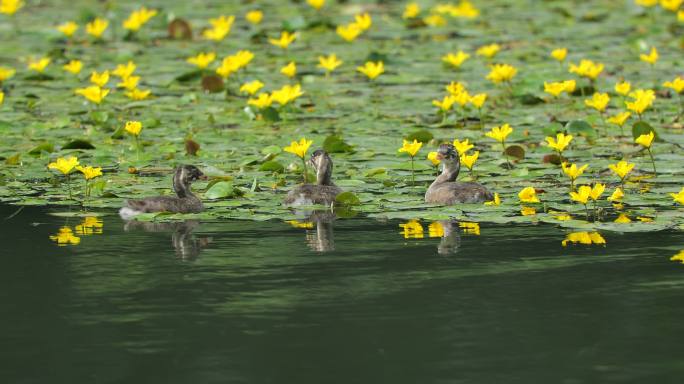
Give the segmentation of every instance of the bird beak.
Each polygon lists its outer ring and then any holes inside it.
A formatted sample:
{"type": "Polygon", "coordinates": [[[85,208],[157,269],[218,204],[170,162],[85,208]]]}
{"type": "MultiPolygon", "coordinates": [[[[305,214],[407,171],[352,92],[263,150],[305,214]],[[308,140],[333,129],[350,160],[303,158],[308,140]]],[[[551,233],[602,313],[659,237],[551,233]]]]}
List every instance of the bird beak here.
{"type": "Polygon", "coordinates": [[[203,174],[197,179],[205,181],[208,180],[208,176],[207,176],[203,174]]]}

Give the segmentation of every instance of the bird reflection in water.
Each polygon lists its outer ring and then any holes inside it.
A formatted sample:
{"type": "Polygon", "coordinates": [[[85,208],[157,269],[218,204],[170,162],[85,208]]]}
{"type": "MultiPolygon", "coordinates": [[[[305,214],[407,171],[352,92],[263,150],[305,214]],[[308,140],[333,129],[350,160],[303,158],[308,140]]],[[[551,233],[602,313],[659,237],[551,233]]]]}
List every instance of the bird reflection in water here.
{"type": "Polygon", "coordinates": [[[193,260],[198,257],[203,248],[207,247],[212,241],[213,237],[196,237],[191,232],[200,225],[199,221],[193,220],[188,220],[180,222],[158,223],[160,222],[144,222],[133,220],[125,222],[124,229],[127,232],[141,230],[145,232],[160,233],[167,232],[171,232],[171,241],[177,257],[183,260],[193,260]]]}
{"type": "Polygon", "coordinates": [[[334,250],[334,238],[333,223],[336,218],[336,213],[328,211],[307,211],[302,216],[301,212],[296,212],[297,215],[305,218],[302,220],[292,220],[286,222],[294,227],[305,229],[305,235],[307,244],[310,249],[317,252],[328,252],[334,250]]]}

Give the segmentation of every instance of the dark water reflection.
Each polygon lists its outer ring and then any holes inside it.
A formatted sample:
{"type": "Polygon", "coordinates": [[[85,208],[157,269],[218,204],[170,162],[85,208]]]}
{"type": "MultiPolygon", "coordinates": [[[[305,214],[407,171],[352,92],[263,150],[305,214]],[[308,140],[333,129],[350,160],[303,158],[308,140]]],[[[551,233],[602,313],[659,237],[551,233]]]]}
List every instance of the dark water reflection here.
{"type": "Polygon", "coordinates": [[[242,222],[158,224],[124,223],[116,216],[103,216],[99,221],[49,216],[39,209],[27,208],[5,221],[17,207],[0,207],[4,248],[0,280],[2,302],[0,376],[6,383],[118,383],[122,382],[207,383],[535,383],[680,382],[684,369],[680,336],[684,330],[684,265],[668,259],[684,248],[684,234],[677,232],[646,234],[599,234],[606,244],[585,242],[598,239],[592,234],[576,235],[564,245],[568,232],[545,226],[499,226],[449,222],[413,224],[362,219],[310,220],[310,224],[242,222]],[[58,247],[59,228],[70,228],[72,239],[58,247]]]}

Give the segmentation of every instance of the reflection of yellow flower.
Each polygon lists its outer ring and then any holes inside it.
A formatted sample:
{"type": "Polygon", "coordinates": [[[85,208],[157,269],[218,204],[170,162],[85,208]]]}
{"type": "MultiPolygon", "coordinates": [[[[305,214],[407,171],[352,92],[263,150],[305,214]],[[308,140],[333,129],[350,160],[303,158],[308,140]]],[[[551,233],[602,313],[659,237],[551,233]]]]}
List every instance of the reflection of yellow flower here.
{"type": "Polygon", "coordinates": [[[292,42],[294,42],[297,37],[297,34],[294,34],[287,31],[282,31],[280,36],[278,39],[270,38],[267,40],[273,45],[279,47],[283,49],[287,49],[292,42]]]}
{"type": "Polygon", "coordinates": [[[568,52],[567,48],[558,48],[553,50],[552,49],[550,56],[556,60],[560,62],[564,61],[566,57],[568,52]]]}
{"type": "Polygon", "coordinates": [[[605,239],[597,232],[591,232],[593,233],[585,232],[573,232],[568,234],[567,234],[565,239],[561,243],[564,247],[570,244],[579,244],[590,245],[594,244],[601,245],[605,245],[606,243],[605,239]]]}
{"type": "Polygon", "coordinates": [[[49,57],[41,57],[43,58],[30,60],[28,63],[28,69],[35,71],[39,73],[43,73],[46,67],[50,64],[51,60],[49,57]]]}
{"type": "Polygon", "coordinates": [[[476,235],[480,235],[480,228],[479,223],[473,222],[461,222],[460,221],[459,226],[463,232],[463,233],[468,234],[476,235]]]}
{"type": "Polygon", "coordinates": [[[108,95],[109,91],[108,89],[104,89],[95,85],[84,88],[75,89],[75,93],[84,97],[88,100],[96,104],[100,104],[104,99],[108,95]]]}
{"type": "Polygon", "coordinates": [[[682,205],[684,205],[684,187],[677,193],[670,193],[670,195],[674,200],[676,202],[682,205]]]}
{"type": "Polygon", "coordinates": [[[70,156],[65,158],[59,158],[54,162],[48,164],[48,169],[54,169],[65,175],[71,173],[74,168],[80,164],[77,158],[73,156],[70,156]]]}
{"type": "Polygon", "coordinates": [[[422,226],[418,220],[410,220],[409,222],[399,225],[403,230],[403,235],[405,239],[416,238],[424,238],[424,231],[422,226]]]}
{"type": "Polygon", "coordinates": [[[633,222],[632,221],[626,214],[622,213],[613,221],[616,223],[624,224],[629,223],[633,222]]]}
{"type": "Polygon", "coordinates": [[[622,188],[619,187],[614,190],[614,191],[611,195],[611,196],[607,198],[607,200],[615,202],[621,202],[624,197],[624,193],[622,189],[622,188]]]}
{"type": "Polygon", "coordinates": [[[342,64],[342,61],[337,58],[336,54],[333,53],[328,56],[318,56],[319,63],[317,67],[325,69],[329,73],[333,71],[342,64]]]}
{"type": "Polygon", "coordinates": [[[536,203],[540,202],[533,187],[527,187],[520,191],[518,195],[520,202],[527,203],[536,203]]]}
{"type": "Polygon", "coordinates": [[[517,69],[509,64],[494,64],[491,68],[490,73],[485,77],[494,83],[509,82],[513,79],[517,73],[517,69]]]}
{"type": "Polygon", "coordinates": [[[109,23],[107,20],[101,18],[97,18],[92,21],[86,24],[86,32],[97,39],[101,38],[102,34],[104,33],[107,28],[109,23]]]}
{"type": "Polygon", "coordinates": [[[536,209],[533,207],[532,207],[525,206],[521,207],[521,215],[526,216],[531,216],[536,215],[536,209]]]}
{"type": "Polygon", "coordinates": [[[452,53],[448,53],[448,54],[442,57],[442,61],[450,65],[455,68],[459,68],[462,64],[464,62],[471,57],[470,56],[470,55],[464,52],[459,50],[456,54],[452,53]]]}
{"type": "Polygon", "coordinates": [[[88,216],[84,218],[82,223],[76,226],[75,225],[75,230],[78,235],[85,235],[102,234],[104,225],[102,220],[97,217],[93,216],[88,216]]]}
{"type": "Polygon", "coordinates": [[[310,221],[302,221],[294,220],[284,221],[292,226],[292,227],[304,229],[310,229],[314,228],[314,223],[310,221]]]}
{"type": "Polygon", "coordinates": [[[49,236],[50,239],[57,242],[58,246],[77,245],[80,243],[80,237],[74,236],[72,230],[68,227],[64,227],[60,228],[58,234],[49,236]]]}
{"type": "Polygon", "coordinates": [[[443,237],[444,235],[444,229],[443,225],[439,222],[432,222],[428,227],[428,231],[429,237],[433,238],[436,237],[443,237]]]}
{"type": "Polygon", "coordinates": [[[64,23],[57,26],[56,29],[66,36],[66,37],[70,37],[77,31],[79,27],[76,23],[72,21],[69,21],[64,23]]]}
{"type": "Polygon", "coordinates": [[[408,154],[412,157],[414,157],[420,149],[421,148],[423,143],[419,142],[415,139],[411,142],[404,140],[403,139],[403,143],[402,147],[397,151],[400,152],[404,152],[408,154]]]}
{"type": "Polygon", "coordinates": [[[501,46],[495,43],[493,44],[486,45],[481,47],[476,50],[476,54],[487,58],[491,58],[495,56],[500,50],[501,46]]]}
{"type": "Polygon", "coordinates": [[[305,138],[301,138],[299,142],[293,140],[290,145],[284,148],[285,151],[294,154],[299,157],[303,159],[305,156],[308,149],[314,141],[308,140],[305,138]]]}
{"type": "Polygon", "coordinates": [[[484,203],[484,205],[497,206],[499,206],[501,202],[501,200],[499,194],[495,192],[494,195],[494,197],[492,201],[488,201],[484,203]]]}
{"type": "Polygon", "coordinates": [[[374,62],[368,61],[362,66],[357,67],[357,71],[362,73],[367,76],[371,80],[373,80],[383,73],[385,71],[384,67],[384,63],[382,61],[374,62]]]}
{"type": "Polygon", "coordinates": [[[683,250],[678,253],[674,255],[670,258],[670,261],[678,261],[684,264],[684,250],[683,250]]]}

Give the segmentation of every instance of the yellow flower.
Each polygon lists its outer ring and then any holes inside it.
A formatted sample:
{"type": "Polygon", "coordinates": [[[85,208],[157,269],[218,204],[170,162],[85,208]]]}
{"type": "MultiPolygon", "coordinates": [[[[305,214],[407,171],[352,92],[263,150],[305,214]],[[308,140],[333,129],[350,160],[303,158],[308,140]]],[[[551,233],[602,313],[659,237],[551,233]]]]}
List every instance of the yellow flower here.
{"type": "Polygon", "coordinates": [[[128,76],[130,77],[123,78],[122,81],[117,84],[118,87],[124,88],[130,91],[131,90],[136,89],[139,82],[140,78],[139,76],[128,76]]]}
{"type": "Polygon", "coordinates": [[[236,72],[240,69],[240,64],[237,59],[233,56],[228,56],[223,59],[221,65],[216,70],[217,74],[224,78],[228,78],[232,74],[236,72]]]}
{"type": "Polygon", "coordinates": [[[591,79],[596,79],[604,69],[604,64],[600,63],[596,63],[590,60],[582,59],[579,65],[570,64],[569,71],[578,75],[584,77],[591,79]]]}
{"type": "Polygon", "coordinates": [[[677,254],[671,257],[670,260],[671,261],[679,261],[682,263],[684,263],[684,249],[677,254]]]}
{"type": "Polygon", "coordinates": [[[246,13],[245,18],[248,22],[255,25],[260,24],[263,18],[263,12],[259,10],[253,10],[246,13]]]}
{"type": "Polygon", "coordinates": [[[680,76],[678,76],[672,81],[667,81],[663,83],[664,88],[665,87],[670,88],[676,92],[676,93],[681,94],[684,92],[684,78],[680,76]]]}
{"type": "Polygon", "coordinates": [[[438,157],[438,152],[433,151],[428,153],[427,158],[432,164],[434,166],[435,166],[439,165],[441,161],[438,157]]]}
{"type": "Polygon", "coordinates": [[[224,39],[230,32],[235,19],[235,16],[232,15],[227,17],[225,15],[221,15],[219,18],[209,19],[209,23],[213,26],[211,28],[204,30],[202,34],[205,39],[216,41],[220,41],[224,39]]]}
{"type": "MultiPolygon", "coordinates": [[[[556,216],[554,216],[555,219],[561,221],[567,221],[572,219],[571,215],[568,214],[564,212],[562,212],[556,216]]],[[[551,213],[550,211],[549,213],[551,213]]]]}
{"type": "Polygon", "coordinates": [[[125,131],[134,136],[139,136],[142,130],[142,123],[138,121],[127,121],[124,127],[125,131]]]}
{"type": "Polygon", "coordinates": [[[306,0],[309,5],[313,8],[317,10],[319,10],[324,6],[325,2],[325,0],[306,0]]]}
{"type": "Polygon", "coordinates": [[[609,169],[611,169],[620,179],[624,179],[629,172],[634,168],[635,164],[626,162],[627,161],[622,160],[618,162],[619,163],[609,165],[609,169]]]}
{"type": "Polygon", "coordinates": [[[631,83],[626,81],[622,81],[624,82],[617,82],[614,88],[616,92],[617,93],[624,96],[628,94],[630,92],[631,88],[631,83]]]}
{"type": "Polygon", "coordinates": [[[357,71],[362,73],[366,75],[370,80],[374,80],[376,78],[385,71],[384,68],[384,64],[382,61],[374,62],[368,61],[362,66],[357,67],[357,71]]]}
{"type": "Polygon", "coordinates": [[[64,70],[73,74],[78,74],[82,70],[83,64],[80,60],[71,60],[61,68],[65,69],[64,70]]]}
{"type": "Polygon", "coordinates": [[[485,205],[492,206],[498,206],[501,204],[501,200],[499,194],[495,192],[494,194],[494,198],[492,201],[488,201],[483,204],[485,205]]]}
{"type": "Polygon", "coordinates": [[[480,228],[479,223],[473,222],[460,222],[459,225],[464,234],[476,235],[480,235],[480,228]]]}
{"type": "Polygon", "coordinates": [[[79,235],[83,235],[102,234],[104,225],[102,221],[98,218],[93,216],[88,216],[84,218],[83,222],[75,227],[76,233],[79,235]]]}
{"type": "Polygon", "coordinates": [[[684,205],[684,187],[677,193],[670,193],[670,196],[673,198],[674,202],[684,205]]]}
{"type": "Polygon", "coordinates": [[[0,91],[0,105],[2,105],[3,104],[5,95],[4,92],[0,91]]]}
{"type": "Polygon", "coordinates": [[[355,21],[354,23],[358,26],[361,31],[365,31],[369,29],[371,27],[372,23],[372,19],[369,13],[364,13],[362,14],[356,14],[354,17],[355,21]]]}
{"type": "Polygon", "coordinates": [[[533,207],[532,207],[525,206],[521,207],[521,215],[525,216],[529,216],[536,215],[536,209],[533,207]]]}
{"type": "Polygon", "coordinates": [[[455,99],[452,95],[446,95],[441,101],[439,100],[434,100],[433,99],[432,104],[437,107],[443,112],[447,112],[451,109],[453,105],[456,100],[455,99]]]}
{"type": "Polygon", "coordinates": [[[456,96],[462,93],[467,93],[465,87],[462,83],[453,81],[445,87],[446,91],[455,96],[456,96]]]}
{"type": "Polygon", "coordinates": [[[79,165],[79,162],[77,158],[73,156],[68,157],[64,158],[59,157],[56,161],[48,164],[48,169],[54,169],[65,175],[67,175],[71,173],[75,167],[79,165]]]}
{"type": "Polygon", "coordinates": [[[634,99],[633,101],[629,101],[625,102],[627,109],[628,109],[640,115],[648,109],[656,99],[655,92],[649,89],[650,90],[637,89],[629,94],[629,97],[634,99]]]}
{"type": "Polygon", "coordinates": [[[59,232],[55,235],[48,236],[50,239],[56,242],[58,246],[65,246],[70,244],[73,245],[78,245],[80,242],[80,237],[74,236],[72,230],[68,227],[64,227],[60,228],[59,232]]]}
{"type": "Polygon", "coordinates": [[[404,224],[399,225],[403,230],[403,235],[405,239],[416,238],[424,238],[424,231],[422,226],[418,220],[411,220],[404,224]]]}
{"type": "Polygon", "coordinates": [[[578,188],[577,192],[570,192],[570,196],[573,201],[576,201],[585,205],[587,204],[589,199],[591,196],[592,192],[592,188],[588,186],[584,185],[578,188]]]}
{"type": "Polygon", "coordinates": [[[629,223],[633,222],[632,221],[626,214],[622,213],[613,221],[616,223],[624,224],[629,223]]]}
{"type": "Polygon", "coordinates": [[[579,244],[588,245],[595,244],[602,245],[606,244],[605,239],[597,232],[590,233],[588,232],[573,232],[568,234],[567,234],[565,239],[561,243],[564,247],[570,244],[579,244]]]}
{"type": "Polygon", "coordinates": [[[515,76],[517,72],[516,68],[510,65],[506,64],[494,64],[491,68],[490,73],[485,77],[494,83],[508,82],[512,80],[515,76]]]}
{"type": "Polygon", "coordinates": [[[299,142],[293,140],[290,145],[286,147],[284,147],[284,151],[294,154],[299,157],[303,159],[305,156],[308,149],[314,141],[310,140],[306,140],[306,138],[301,138],[299,142]]]}
{"type": "Polygon", "coordinates": [[[605,190],[605,184],[598,183],[597,182],[591,190],[590,196],[594,201],[598,201],[605,190]]]}
{"type": "Polygon", "coordinates": [[[491,58],[495,56],[500,50],[501,46],[495,43],[493,44],[486,45],[481,47],[476,50],[476,54],[487,58],[491,58]]]}
{"type": "Polygon", "coordinates": [[[453,144],[454,148],[456,149],[459,154],[463,154],[474,147],[474,145],[469,143],[469,139],[466,139],[462,141],[457,140],[459,139],[454,139],[453,144]]]}
{"type": "Polygon", "coordinates": [[[474,165],[476,162],[479,156],[479,151],[475,151],[472,155],[468,155],[464,153],[460,155],[460,160],[463,165],[465,165],[468,169],[472,170],[474,165]]]}
{"type": "Polygon", "coordinates": [[[138,10],[132,12],[126,20],[122,24],[123,28],[136,32],[153,17],[158,13],[157,10],[149,10],[143,6],[138,10]]]}
{"type": "Polygon", "coordinates": [[[676,12],[680,9],[681,6],[684,2],[684,0],[660,0],[661,6],[665,9],[669,11],[676,12]]]}
{"type": "Polygon", "coordinates": [[[471,96],[469,99],[469,102],[478,109],[481,109],[487,99],[488,95],[485,93],[482,93],[471,96]]]}
{"type": "Polygon", "coordinates": [[[90,82],[96,85],[101,88],[105,86],[109,80],[109,71],[103,71],[102,73],[98,73],[94,70],[91,74],[90,78],[90,82]]]}
{"type": "Polygon", "coordinates": [[[403,140],[403,144],[402,147],[397,151],[400,152],[404,152],[408,154],[410,155],[408,156],[414,157],[420,149],[424,143],[420,142],[418,142],[415,138],[412,143],[406,140],[403,140]]]}
{"type": "Polygon", "coordinates": [[[294,42],[297,37],[297,33],[290,33],[286,31],[282,31],[280,36],[278,39],[270,38],[268,39],[269,43],[275,46],[279,47],[283,49],[287,49],[292,42],[294,42]]]}
{"type": "Polygon", "coordinates": [[[254,57],[254,55],[251,51],[247,50],[241,50],[237,52],[236,53],[236,54],[232,56],[234,59],[238,64],[240,68],[243,68],[247,66],[251,61],[254,57]]]}
{"type": "Polygon", "coordinates": [[[319,63],[317,67],[325,69],[329,73],[333,71],[343,63],[342,61],[337,58],[336,54],[333,53],[328,56],[319,56],[318,59],[319,63]]]}
{"type": "Polygon", "coordinates": [[[657,5],[658,4],[658,0],[635,0],[635,3],[638,5],[645,7],[652,7],[657,5]]]}
{"type": "Polygon", "coordinates": [[[417,3],[413,2],[406,5],[402,14],[402,18],[405,19],[410,19],[415,18],[419,15],[421,11],[420,7],[417,3]]]}
{"type": "Polygon", "coordinates": [[[343,39],[348,42],[352,42],[360,35],[362,31],[360,27],[355,23],[351,23],[347,25],[339,25],[336,29],[336,33],[343,39]]]}
{"type": "Polygon", "coordinates": [[[33,59],[28,62],[28,68],[39,73],[43,73],[46,67],[50,64],[51,60],[51,59],[47,57],[43,57],[39,59],[33,59]]]}
{"type": "Polygon", "coordinates": [[[12,77],[13,77],[16,72],[13,68],[0,67],[0,83],[12,77]]]}
{"type": "Polygon", "coordinates": [[[619,126],[622,127],[626,121],[631,115],[631,113],[629,112],[622,112],[607,119],[608,122],[619,126]]]}
{"type": "Polygon", "coordinates": [[[57,26],[56,29],[67,37],[71,37],[77,31],[79,27],[76,23],[72,21],[69,21],[64,23],[57,26]]]}
{"type": "Polygon", "coordinates": [[[650,148],[654,139],[655,136],[653,131],[651,131],[647,134],[643,134],[639,136],[639,137],[635,139],[635,143],[639,144],[646,148],[650,148]]]}
{"type": "Polygon", "coordinates": [[[527,187],[520,191],[518,195],[520,202],[527,203],[536,203],[540,202],[533,187],[527,187]]]}
{"type": "Polygon", "coordinates": [[[88,100],[96,104],[100,104],[104,99],[108,95],[109,91],[108,89],[104,89],[96,85],[94,85],[84,88],[75,89],[75,93],[84,97],[88,100]]]}
{"type": "Polygon", "coordinates": [[[570,94],[571,93],[575,91],[576,85],[576,81],[574,80],[567,80],[562,82],[565,88],[565,91],[570,94]]]}
{"type": "Polygon", "coordinates": [[[0,0],[0,13],[10,15],[10,16],[15,14],[18,10],[22,8],[24,4],[24,1],[20,0],[0,0]]]}
{"type": "Polygon", "coordinates": [[[495,140],[503,143],[508,135],[514,131],[509,124],[504,124],[499,127],[493,127],[489,132],[485,133],[485,136],[489,137],[495,140]]]}
{"type": "Polygon", "coordinates": [[[265,108],[271,106],[272,102],[272,100],[270,94],[266,93],[260,93],[257,98],[251,98],[247,100],[248,105],[253,105],[258,108],[260,109],[265,108]]]}
{"type": "Polygon", "coordinates": [[[610,100],[609,94],[605,93],[600,93],[596,92],[598,93],[594,93],[591,99],[585,99],[585,105],[591,107],[600,112],[604,112],[610,100]]]}
{"type": "Polygon", "coordinates": [[[204,69],[216,59],[216,54],[213,52],[206,53],[202,52],[195,56],[186,59],[187,62],[196,66],[200,69],[204,69]]]}
{"type": "Polygon", "coordinates": [[[684,10],[679,10],[677,14],[677,18],[679,22],[684,22],[684,10]]]}
{"type": "Polygon", "coordinates": [[[141,90],[137,88],[135,88],[126,92],[126,96],[130,99],[140,101],[138,100],[143,100],[147,99],[150,95],[151,94],[151,90],[141,90]]]}
{"type": "Polygon", "coordinates": [[[240,87],[239,91],[250,95],[254,95],[257,91],[259,91],[264,85],[265,84],[258,80],[255,80],[250,82],[245,83],[240,87]]]}
{"type": "Polygon", "coordinates": [[[654,65],[657,61],[659,57],[656,47],[652,47],[649,53],[650,54],[640,54],[640,60],[648,63],[652,65],[654,65]]]}
{"type": "Polygon", "coordinates": [[[564,61],[566,57],[568,52],[567,48],[558,48],[553,50],[552,49],[550,56],[556,60],[560,62],[564,61]]]}
{"type": "Polygon", "coordinates": [[[450,65],[455,68],[459,68],[463,63],[470,58],[470,55],[460,50],[456,54],[452,53],[448,53],[448,54],[442,57],[442,61],[450,65]]]}
{"type": "Polygon", "coordinates": [[[97,39],[101,38],[101,37],[107,28],[110,23],[106,20],[98,17],[92,21],[86,24],[86,32],[97,39]]]}
{"type": "Polygon", "coordinates": [[[314,227],[315,226],[313,222],[309,221],[302,221],[295,220],[291,220],[287,221],[284,221],[290,225],[295,228],[306,229],[313,229],[314,227]]]}
{"type": "Polygon", "coordinates": [[[560,94],[566,90],[566,86],[564,82],[552,82],[550,83],[544,82],[544,90],[545,92],[550,94],[555,97],[558,97],[560,94]]]}
{"type": "Polygon", "coordinates": [[[300,84],[294,85],[284,85],[281,89],[273,91],[270,96],[273,101],[278,103],[283,106],[295,100],[303,94],[300,84]]]}
{"type": "Polygon", "coordinates": [[[622,189],[623,188],[617,187],[611,195],[611,196],[606,199],[609,201],[621,202],[624,197],[624,193],[622,189]]]}
{"type": "Polygon", "coordinates": [[[578,168],[576,164],[572,163],[569,167],[567,162],[564,162],[560,165],[562,165],[562,169],[565,174],[573,181],[575,180],[584,173],[588,166],[588,164],[582,165],[584,166],[579,167],[578,168]]]}
{"type": "Polygon", "coordinates": [[[447,24],[447,20],[445,18],[438,14],[431,14],[431,15],[424,17],[423,20],[426,25],[433,27],[437,27],[444,26],[447,24]]]}
{"type": "Polygon", "coordinates": [[[281,68],[280,73],[290,78],[292,78],[296,75],[297,71],[296,64],[293,60],[285,66],[281,68]]]}
{"type": "Polygon", "coordinates": [[[547,137],[545,138],[548,143],[549,147],[554,149],[559,152],[563,152],[564,150],[569,144],[572,141],[573,137],[572,135],[566,135],[563,133],[558,133],[555,140],[553,137],[547,137]]]}
{"type": "Polygon", "coordinates": [[[86,180],[90,180],[97,177],[102,176],[101,167],[95,167],[89,166],[83,167],[79,165],[75,167],[75,169],[82,173],[84,177],[86,180]]]}
{"type": "Polygon", "coordinates": [[[444,235],[444,229],[443,225],[439,222],[431,222],[433,223],[429,224],[428,229],[429,237],[433,238],[436,237],[443,237],[444,235]]]}
{"type": "Polygon", "coordinates": [[[135,71],[136,67],[135,63],[129,60],[127,64],[118,64],[115,69],[111,72],[111,74],[120,78],[123,79],[130,77],[133,73],[135,71]]]}

